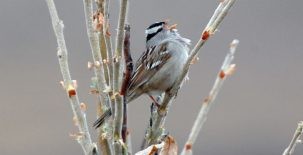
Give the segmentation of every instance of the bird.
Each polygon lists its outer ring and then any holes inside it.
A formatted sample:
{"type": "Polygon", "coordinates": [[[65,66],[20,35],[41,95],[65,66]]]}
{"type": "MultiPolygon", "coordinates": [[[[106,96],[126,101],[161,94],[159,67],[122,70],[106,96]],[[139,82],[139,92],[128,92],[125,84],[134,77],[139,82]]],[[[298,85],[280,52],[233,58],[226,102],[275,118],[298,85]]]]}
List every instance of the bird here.
{"type": "Polygon", "coordinates": [[[155,97],[169,91],[172,87],[178,78],[181,74],[183,68],[188,58],[190,40],[181,36],[176,28],[176,24],[169,26],[168,21],[162,21],[160,22],[156,22],[152,24],[145,30],[146,36],[146,50],[141,55],[137,61],[135,65],[135,70],[132,75],[127,91],[126,97],[127,103],[128,103],[136,99],[143,94],[147,94],[154,102],[159,108],[159,104],[156,102],[155,97]]]}
{"type": "MultiPolygon", "coordinates": [[[[159,21],[161,22],[156,22],[147,27],[145,31],[146,46],[144,51],[136,62],[135,65],[135,69],[132,74],[129,84],[127,88],[125,98],[127,103],[129,103],[136,99],[143,94],[147,94],[159,108],[160,104],[155,100],[155,97],[167,92],[170,90],[178,78],[181,74],[184,66],[188,58],[190,40],[181,36],[176,28],[176,24],[169,25],[168,21],[159,21]]],[[[96,128],[100,127],[106,118],[112,114],[110,109],[97,119],[93,125],[96,128]]]]}

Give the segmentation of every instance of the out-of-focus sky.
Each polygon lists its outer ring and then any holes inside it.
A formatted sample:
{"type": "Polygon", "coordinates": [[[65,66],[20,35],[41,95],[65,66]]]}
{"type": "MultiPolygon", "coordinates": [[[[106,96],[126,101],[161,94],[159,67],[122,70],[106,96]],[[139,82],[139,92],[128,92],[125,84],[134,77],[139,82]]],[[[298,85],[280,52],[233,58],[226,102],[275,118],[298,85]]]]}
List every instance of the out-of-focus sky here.
{"type": "MultiPolygon", "coordinates": [[[[303,120],[303,85],[302,81],[303,51],[303,17],[302,0],[273,0],[269,1],[257,0],[238,0],[216,33],[202,49],[199,55],[201,60],[190,69],[190,81],[184,85],[168,114],[166,127],[170,134],[175,137],[180,147],[184,144],[203,99],[208,93],[229,47],[229,43],[235,38],[240,39],[240,44],[236,54],[235,62],[237,66],[236,73],[226,81],[216,100],[215,104],[209,112],[208,119],[193,148],[195,154],[226,155],[272,155],[281,154],[289,142],[296,127],[298,121],[303,120]]],[[[66,95],[59,84],[61,76],[56,55],[56,42],[45,1],[41,0],[22,1],[18,0],[1,0],[0,5],[0,143],[0,155],[12,155],[21,154],[25,155],[82,154],[80,146],[68,134],[78,131],[72,122],[72,113],[66,95]]],[[[185,37],[189,38],[195,44],[208,20],[211,16],[219,1],[209,0],[205,1],[195,0],[188,1],[176,0],[155,0],[151,1],[143,0],[130,0],[129,21],[131,25],[131,49],[136,59],[144,49],[144,29],[153,22],[169,18],[172,23],[178,23],[179,32],[185,37]]],[[[85,27],[82,1],[55,0],[60,18],[65,22],[65,36],[68,49],[72,78],[78,80],[80,100],[88,105],[88,120],[91,125],[95,119],[95,99],[93,95],[88,95],[90,79],[93,74],[86,67],[91,58],[85,27]]],[[[138,150],[149,118],[149,100],[147,96],[143,96],[129,105],[129,122],[134,150],[138,150]]],[[[119,1],[115,0],[111,2],[111,31],[114,38],[119,1]]],[[[294,154],[302,154],[303,146],[298,144],[294,154]]],[[[93,137],[97,132],[90,127],[93,137]]]]}

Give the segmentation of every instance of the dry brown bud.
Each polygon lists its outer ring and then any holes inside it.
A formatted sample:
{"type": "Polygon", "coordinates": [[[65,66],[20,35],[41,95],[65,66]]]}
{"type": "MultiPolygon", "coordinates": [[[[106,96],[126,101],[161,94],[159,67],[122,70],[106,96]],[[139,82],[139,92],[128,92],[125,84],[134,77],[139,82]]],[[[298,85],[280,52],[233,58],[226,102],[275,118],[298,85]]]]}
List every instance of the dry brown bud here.
{"type": "Polygon", "coordinates": [[[226,74],[222,69],[219,74],[219,76],[221,79],[225,78],[226,74]]]}
{"type": "Polygon", "coordinates": [[[90,94],[98,94],[100,92],[98,90],[93,88],[93,89],[90,90],[90,94]]]}
{"type": "Polygon", "coordinates": [[[73,122],[75,126],[78,126],[79,125],[79,121],[77,117],[75,115],[73,118],[73,122]]]}
{"type": "Polygon", "coordinates": [[[82,111],[86,111],[87,109],[87,105],[86,104],[82,102],[81,104],[80,102],[80,108],[82,111]]]}
{"type": "Polygon", "coordinates": [[[191,150],[192,148],[192,144],[186,144],[185,149],[187,150],[191,150]]]}

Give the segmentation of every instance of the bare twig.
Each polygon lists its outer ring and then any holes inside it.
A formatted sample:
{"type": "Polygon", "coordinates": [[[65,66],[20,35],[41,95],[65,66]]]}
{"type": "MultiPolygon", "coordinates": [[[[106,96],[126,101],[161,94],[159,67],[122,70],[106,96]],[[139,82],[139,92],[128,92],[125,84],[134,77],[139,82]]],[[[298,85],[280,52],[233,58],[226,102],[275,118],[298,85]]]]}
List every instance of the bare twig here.
{"type": "Polygon", "coordinates": [[[125,26],[125,31],[124,48],[124,61],[125,69],[123,78],[123,82],[121,88],[120,94],[124,96],[126,94],[127,88],[129,84],[132,72],[133,72],[133,62],[130,50],[130,27],[127,23],[125,26]]]}
{"type": "Polygon", "coordinates": [[[236,48],[239,42],[238,40],[233,40],[233,41],[230,46],[230,50],[226,57],[218,74],[215,82],[209,94],[204,100],[202,106],[198,115],[191,130],[189,137],[183,149],[182,154],[183,155],[188,155],[190,151],[191,153],[192,151],[192,146],[197,138],[200,131],[205,121],[206,121],[208,112],[212,105],[225,80],[227,76],[232,74],[235,68],[235,64],[231,64],[234,57],[234,54],[236,50],[236,48]]]}
{"type": "Polygon", "coordinates": [[[110,35],[108,25],[108,7],[109,0],[96,0],[97,7],[97,11],[94,16],[94,21],[97,31],[99,31],[99,40],[101,52],[102,60],[104,64],[104,69],[105,77],[107,84],[107,85],[111,86],[112,80],[112,55],[111,46],[108,45],[108,38],[110,41],[110,35]],[[106,15],[105,13],[106,11],[106,15]]]}
{"type": "MultiPolygon", "coordinates": [[[[103,0],[103,5],[104,9],[103,14],[104,14],[103,27],[103,33],[105,41],[106,49],[108,57],[109,67],[109,75],[111,86],[110,84],[111,88],[115,87],[113,85],[113,56],[112,45],[111,36],[109,28],[110,25],[109,20],[109,8],[110,0],[103,0]]],[[[115,113],[115,107],[114,103],[115,101],[113,97],[111,98],[112,108],[112,112],[115,113]]],[[[112,96],[114,95],[112,90],[109,94],[112,96]]]]}
{"type": "MultiPolygon", "coordinates": [[[[103,6],[104,8],[103,13],[104,17],[103,24],[103,33],[105,41],[106,48],[108,59],[110,65],[109,66],[109,76],[112,81],[113,77],[113,70],[112,57],[113,53],[112,51],[112,47],[109,28],[109,2],[111,1],[107,0],[103,0],[103,6]]],[[[113,87],[112,85],[111,87],[113,87]]]]}
{"type": "MultiPolygon", "coordinates": [[[[99,101],[98,110],[98,117],[100,117],[105,111],[109,109],[110,103],[110,99],[108,93],[109,86],[108,86],[106,81],[105,78],[103,63],[100,51],[99,39],[98,36],[97,31],[94,30],[93,23],[93,5],[92,0],[83,0],[85,16],[86,20],[87,33],[89,38],[90,45],[92,52],[93,60],[95,65],[94,70],[96,81],[96,86],[98,91],[97,91],[100,96],[98,97],[99,101]]],[[[109,143],[108,145],[109,142],[106,136],[98,136],[100,137],[99,141],[102,153],[103,154],[111,154],[111,149],[109,143]]],[[[104,123],[104,126],[99,128],[99,135],[103,135],[108,134],[106,131],[108,127],[108,125],[104,123]]]]}
{"type": "MultiPolygon", "coordinates": [[[[113,70],[113,94],[115,99],[115,103],[114,124],[114,146],[115,154],[118,154],[122,152],[122,146],[125,145],[121,143],[122,139],[122,134],[121,134],[123,119],[123,96],[121,96],[119,92],[121,87],[122,76],[123,64],[121,64],[122,55],[122,51],[124,36],[124,26],[126,21],[126,17],[128,5],[128,0],[121,0],[120,3],[119,22],[118,20],[117,36],[116,41],[114,61],[113,70]]],[[[123,151],[126,152],[128,151],[123,151]]]]}
{"type": "Polygon", "coordinates": [[[300,121],[298,124],[298,126],[289,145],[285,150],[284,149],[283,155],[292,155],[296,146],[296,145],[299,141],[299,139],[302,135],[303,131],[303,121],[300,121]]]}
{"type": "MultiPolygon", "coordinates": [[[[93,7],[92,0],[83,0],[85,13],[87,30],[88,35],[91,48],[93,57],[94,63],[97,63],[99,65],[95,65],[94,70],[97,80],[97,88],[99,92],[102,97],[101,98],[103,101],[101,103],[107,106],[109,106],[109,97],[107,94],[107,92],[109,88],[104,77],[103,63],[102,58],[100,52],[100,48],[98,40],[98,36],[96,31],[94,31],[92,20],[93,16],[93,7]]],[[[109,107],[104,107],[104,109],[107,109],[109,107]]]]}
{"type": "MultiPolygon", "coordinates": [[[[125,26],[125,30],[124,47],[124,55],[125,69],[123,78],[123,82],[121,88],[120,95],[125,96],[126,92],[127,92],[127,88],[129,84],[131,76],[133,69],[133,63],[130,50],[130,27],[127,23],[125,26]]],[[[122,136],[124,144],[126,142],[127,128],[127,104],[126,99],[124,96],[123,107],[123,117],[122,136]]]]}
{"type": "Polygon", "coordinates": [[[63,26],[64,28],[63,22],[59,19],[55,5],[53,1],[54,0],[46,0],[49,10],[55,35],[56,35],[58,47],[58,51],[57,55],[59,60],[60,67],[63,78],[63,85],[67,93],[73,113],[75,122],[79,130],[79,134],[76,138],[80,145],[81,145],[83,150],[86,155],[91,154],[96,154],[96,147],[94,143],[93,145],[91,138],[88,128],[85,112],[81,109],[78,96],[76,91],[76,87],[72,80],[71,79],[68,63],[67,50],[64,37],[63,30],[63,26]]]}
{"type": "Polygon", "coordinates": [[[165,93],[164,97],[161,103],[162,103],[160,108],[158,109],[153,126],[148,137],[147,138],[150,143],[148,144],[152,144],[156,143],[161,133],[162,132],[158,130],[163,126],[165,117],[168,110],[169,105],[179,89],[180,85],[187,74],[191,63],[198,53],[200,49],[210,37],[214,34],[217,29],[219,25],[227,14],[229,10],[232,6],[234,4],[235,0],[225,0],[221,1],[214,13],[209,22],[203,31],[200,39],[191,52],[187,61],[183,68],[182,74],[181,75],[175,83],[169,93],[165,93]]]}

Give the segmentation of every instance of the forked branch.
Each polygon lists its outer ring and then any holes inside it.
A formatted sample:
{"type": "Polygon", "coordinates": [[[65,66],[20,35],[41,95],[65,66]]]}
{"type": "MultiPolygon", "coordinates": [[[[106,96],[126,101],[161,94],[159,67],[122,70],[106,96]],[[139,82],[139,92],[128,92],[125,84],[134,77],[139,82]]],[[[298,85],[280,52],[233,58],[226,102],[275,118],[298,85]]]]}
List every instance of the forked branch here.
{"type": "Polygon", "coordinates": [[[169,104],[172,100],[172,99],[176,94],[179,89],[180,85],[187,74],[191,63],[193,60],[197,55],[200,49],[210,37],[214,34],[217,29],[219,25],[223,20],[232,6],[234,4],[235,0],[225,0],[221,1],[207,25],[203,31],[200,39],[191,52],[189,57],[184,67],[181,75],[175,83],[170,92],[165,94],[161,103],[162,103],[160,108],[158,109],[156,118],[151,129],[149,135],[148,133],[147,141],[149,141],[149,145],[157,142],[161,133],[160,129],[161,130],[164,123],[165,117],[168,110],[169,104]]]}

